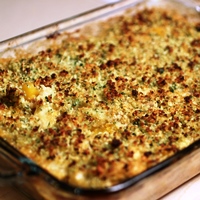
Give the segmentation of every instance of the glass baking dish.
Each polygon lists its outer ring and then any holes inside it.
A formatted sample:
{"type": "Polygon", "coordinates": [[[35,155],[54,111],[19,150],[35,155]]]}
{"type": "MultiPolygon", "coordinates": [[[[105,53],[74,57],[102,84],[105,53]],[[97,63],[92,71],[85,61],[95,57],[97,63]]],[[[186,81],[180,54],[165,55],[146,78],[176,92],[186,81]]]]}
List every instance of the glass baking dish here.
{"type": "MultiPolygon", "coordinates": [[[[39,165],[26,157],[2,138],[0,138],[0,184],[12,184],[20,190],[28,195],[32,199],[46,199],[50,200],[73,199],[90,200],[95,199],[100,200],[106,199],[110,200],[135,199],[139,200],[146,199],[157,199],[169,192],[199,173],[200,173],[200,139],[189,146],[158,164],[139,174],[119,184],[103,189],[87,189],[73,186],[59,180],[40,167],[39,165]]],[[[46,48],[56,37],[64,32],[72,32],[81,28],[83,32],[88,31],[88,27],[98,28],[98,23],[114,16],[121,15],[128,10],[136,11],[148,7],[163,7],[167,9],[177,9],[185,14],[190,15],[192,19],[200,21],[199,6],[196,2],[176,0],[171,1],[165,0],[126,0],[99,8],[59,22],[50,25],[0,43],[0,57],[8,57],[14,55],[15,52],[21,50],[34,53],[36,48],[39,51],[46,48]]]]}

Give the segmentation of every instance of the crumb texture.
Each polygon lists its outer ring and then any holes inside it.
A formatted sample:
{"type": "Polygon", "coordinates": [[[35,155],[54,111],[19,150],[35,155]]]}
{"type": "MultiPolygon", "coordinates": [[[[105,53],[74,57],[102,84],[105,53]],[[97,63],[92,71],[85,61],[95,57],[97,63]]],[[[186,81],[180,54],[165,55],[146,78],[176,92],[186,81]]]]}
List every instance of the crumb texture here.
{"type": "MultiPolygon", "coordinates": [[[[155,165],[200,139],[200,24],[189,22],[187,18],[176,13],[167,12],[157,7],[136,13],[132,16],[119,16],[101,23],[102,31],[95,36],[90,36],[82,34],[71,34],[58,45],[55,44],[35,55],[20,55],[15,58],[0,58],[0,136],[58,178],[73,185],[88,188],[102,188],[114,185],[134,176],[155,165]]],[[[55,40],[61,36],[57,35],[56,37],[47,38],[47,40],[55,40]]]]}

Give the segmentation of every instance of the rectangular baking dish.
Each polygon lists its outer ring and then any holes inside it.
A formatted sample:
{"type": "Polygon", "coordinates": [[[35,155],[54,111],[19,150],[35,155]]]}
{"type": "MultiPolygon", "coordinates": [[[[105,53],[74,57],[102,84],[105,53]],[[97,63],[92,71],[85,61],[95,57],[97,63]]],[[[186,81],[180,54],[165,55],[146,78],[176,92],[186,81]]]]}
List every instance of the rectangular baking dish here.
{"type": "MultiPolygon", "coordinates": [[[[161,197],[196,175],[200,173],[200,139],[195,142],[186,148],[176,153],[176,154],[142,173],[126,181],[114,186],[104,189],[86,189],[72,186],[60,181],[25,156],[13,147],[2,138],[0,138],[0,184],[12,184],[30,197],[30,199],[46,199],[50,200],[73,199],[90,200],[94,199],[101,200],[105,199],[112,200],[135,199],[139,200],[150,199],[157,199],[161,197]]],[[[37,48],[37,52],[48,47],[48,45],[57,35],[67,31],[67,32],[71,32],[77,29],[81,29],[84,31],[88,31],[88,27],[92,24],[94,30],[100,20],[102,21],[114,16],[122,14],[126,9],[132,9],[136,11],[146,6],[153,6],[164,7],[167,9],[175,8],[184,13],[187,9],[187,13],[194,17],[194,20],[200,21],[199,8],[198,4],[196,2],[176,0],[171,1],[165,0],[155,1],[157,0],[127,0],[121,2],[105,6],[53,24],[0,43],[0,56],[5,57],[12,56],[17,51],[23,50],[35,53],[35,49],[37,48]]]]}

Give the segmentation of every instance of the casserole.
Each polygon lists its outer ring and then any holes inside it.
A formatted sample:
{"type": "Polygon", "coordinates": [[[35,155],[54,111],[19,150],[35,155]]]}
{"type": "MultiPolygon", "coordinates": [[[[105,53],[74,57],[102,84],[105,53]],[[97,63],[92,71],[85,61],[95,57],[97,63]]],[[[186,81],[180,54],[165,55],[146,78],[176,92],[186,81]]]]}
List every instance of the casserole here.
{"type": "MultiPolygon", "coordinates": [[[[104,90],[104,96],[109,100],[113,100],[113,95],[114,97],[119,93],[116,93],[115,89],[114,92],[110,92],[110,90],[108,93],[108,90],[104,90]]],[[[113,141],[112,139],[111,146],[115,147],[120,145],[121,144],[119,140],[120,139],[114,139],[113,141]]],[[[133,122],[134,125],[138,126],[141,123],[138,120],[134,119],[133,122]]],[[[137,94],[138,94],[136,89],[131,90],[133,91],[133,96],[137,96],[137,94]]],[[[157,82],[158,85],[162,86],[164,84],[163,81],[161,81],[157,82]]],[[[30,97],[26,91],[26,86],[23,87],[25,88],[24,90],[22,85],[22,88],[27,96],[30,97]]],[[[186,96],[185,101],[187,102],[191,101],[190,100],[188,96],[186,96]]],[[[109,85],[108,83],[109,88],[113,88],[113,85],[111,81],[109,85]]],[[[177,89],[173,87],[174,88],[170,88],[170,92],[174,93],[173,92],[175,91],[171,91],[177,89]]],[[[179,70],[180,68],[179,66],[175,65],[173,65],[175,68],[179,70]]],[[[197,103],[197,107],[193,110],[198,111],[198,101],[197,103]]],[[[161,32],[159,31],[157,31],[159,32],[155,31],[159,34],[157,35],[163,34],[161,30],[161,32]]],[[[51,38],[55,38],[55,34],[54,36],[51,36],[51,38]]],[[[102,69],[103,68],[107,66],[102,65],[102,69]]],[[[87,34],[88,32],[88,26],[87,28],[87,34]]],[[[93,32],[96,29],[92,29],[93,32]]],[[[196,47],[196,40],[195,42],[194,41],[196,47]]],[[[160,73],[162,74],[163,73],[159,71],[159,73],[160,73]]],[[[197,130],[197,134],[199,134],[198,133],[198,129],[197,130]]],[[[197,135],[197,140],[199,136],[197,135]]],[[[109,63],[106,64],[110,65],[109,63]]],[[[28,85],[31,87],[33,86],[28,85]]],[[[160,67],[159,70],[161,70],[160,67]]],[[[75,105],[74,106],[78,105],[77,104],[75,105]]],[[[79,189],[75,190],[78,191],[78,190],[79,189]]],[[[12,103],[14,102],[9,102],[12,103]]],[[[145,81],[144,79],[143,81],[145,81]]],[[[75,104],[75,102],[73,103],[75,104]]],[[[195,142],[194,144],[196,144],[195,142]]],[[[97,192],[96,190],[95,192],[97,192]]],[[[53,41],[54,43],[54,40],[53,41]]],[[[46,82],[45,83],[46,85],[46,82]]],[[[33,88],[34,90],[34,87],[33,88]]],[[[95,130],[96,132],[96,129],[95,130]]]]}

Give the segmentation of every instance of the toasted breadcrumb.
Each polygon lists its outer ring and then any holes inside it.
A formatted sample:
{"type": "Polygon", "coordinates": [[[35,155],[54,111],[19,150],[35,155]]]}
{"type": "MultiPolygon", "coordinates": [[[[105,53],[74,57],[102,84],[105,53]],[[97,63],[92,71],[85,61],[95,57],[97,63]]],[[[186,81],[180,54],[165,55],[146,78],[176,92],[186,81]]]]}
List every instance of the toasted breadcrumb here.
{"type": "MultiPolygon", "coordinates": [[[[14,58],[0,59],[0,135],[11,144],[58,178],[73,185],[89,188],[102,188],[114,185],[134,176],[155,165],[188,146],[200,138],[200,33],[199,24],[193,24],[188,22],[186,17],[175,13],[171,13],[155,8],[139,12],[131,16],[120,16],[102,23],[102,30],[98,35],[92,36],[82,35],[74,37],[72,34],[60,44],[51,47],[35,55],[21,56],[14,58]]],[[[47,40],[56,40],[59,36],[47,38],[47,40]]]]}

